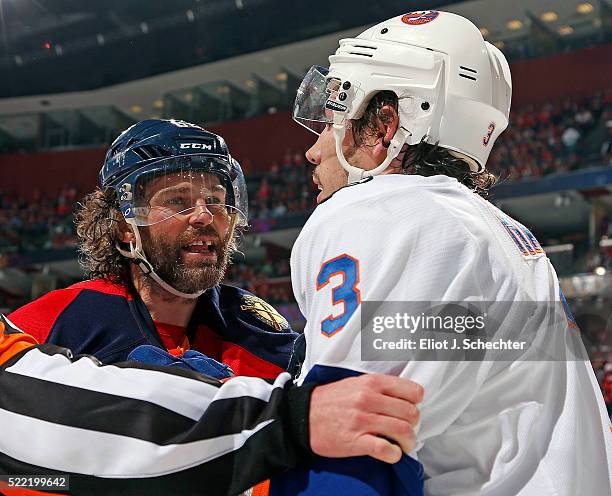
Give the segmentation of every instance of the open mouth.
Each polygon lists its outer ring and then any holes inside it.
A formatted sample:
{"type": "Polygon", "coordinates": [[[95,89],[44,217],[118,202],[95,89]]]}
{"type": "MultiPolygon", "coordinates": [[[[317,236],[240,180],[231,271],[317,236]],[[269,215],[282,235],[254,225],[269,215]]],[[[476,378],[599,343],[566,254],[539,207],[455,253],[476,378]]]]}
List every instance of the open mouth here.
{"type": "Polygon", "coordinates": [[[182,249],[189,253],[212,254],[216,254],[216,244],[211,240],[202,241],[204,240],[199,240],[191,243],[187,245],[182,247],[182,249]]]}
{"type": "Polygon", "coordinates": [[[319,192],[316,199],[317,204],[321,202],[323,199],[323,187],[319,181],[316,175],[313,175],[312,178],[315,185],[319,192]]]}
{"type": "Polygon", "coordinates": [[[313,174],[312,179],[319,193],[316,199],[317,204],[321,202],[323,198],[323,187],[319,180],[319,179],[316,174],[313,174]]]}

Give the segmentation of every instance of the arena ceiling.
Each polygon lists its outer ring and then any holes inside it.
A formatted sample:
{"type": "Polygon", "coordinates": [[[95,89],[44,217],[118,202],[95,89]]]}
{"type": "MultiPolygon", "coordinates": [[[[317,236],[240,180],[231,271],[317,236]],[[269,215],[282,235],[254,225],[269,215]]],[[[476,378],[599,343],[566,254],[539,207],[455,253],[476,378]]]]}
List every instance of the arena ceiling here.
{"type": "Polygon", "coordinates": [[[404,12],[429,8],[442,8],[465,15],[484,29],[491,41],[523,36],[530,23],[539,21],[545,13],[552,13],[544,28],[554,33],[568,25],[575,31],[596,28],[597,13],[607,0],[591,0],[591,3],[577,0],[480,0],[460,3],[452,0],[385,0],[359,3],[358,9],[354,0],[321,1],[250,0],[112,0],[83,2],[78,0],[0,0],[0,94],[0,98],[90,90],[208,63],[374,23],[404,12]],[[590,4],[592,9],[580,13],[580,4],[590,4]]]}
{"type": "Polygon", "coordinates": [[[455,2],[435,0],[388,0],[364,3],[357,10],[352,0],[336,0],[332,2],[317,0],[288,2],[284,0],[172,0],[112,0],[83,2],[76,0],[0,0],[0,68],[5,76],[0,81],[0,97],[87,90],[215,61],[377,21],[399,13],[426,7],[433,8],[455,2]]]}

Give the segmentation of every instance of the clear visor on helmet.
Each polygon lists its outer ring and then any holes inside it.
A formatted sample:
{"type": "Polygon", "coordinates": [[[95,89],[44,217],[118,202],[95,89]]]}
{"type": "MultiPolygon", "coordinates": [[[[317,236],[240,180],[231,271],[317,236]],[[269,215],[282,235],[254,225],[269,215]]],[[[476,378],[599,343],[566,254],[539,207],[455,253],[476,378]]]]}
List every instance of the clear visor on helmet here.
{"type": "Polygon", "coordinates": [[[214,221],[231,222],[235,216],[237,225],[247,225],[246,212],[241,210],[240,203],[247,198],[236,198],[234,191],[244,187],[239,182],[245,183],[241,172],[232,182],[230,175],[233,164],[228,164],[220,159],[204,155],[191,155],[164,159],[147,165],[136,171],[123,181],[119,188],[120,204],[125,217],[133,219],[137,226],[151,226],[175,217],[198,215],[212,216],[214,221]]]}
{"type": "Polygon", "coordinates": [[[297,92],[296,98],[293,111],[293,119],[298,123],[318,135],[322,133],[326,126],[333,123],[334,116],[332,109],[328,108],[327,101],[336,102],[340,89],[340,80],[335,78],[328,77],[329,69],[318,66],[312,66],[304,78],[297,92]]]}
{"type": "Polygon", "coordinates": [[[233,187],[234,197],[234,203],[239,212],[236,223],[237,227],[246,227],[248,224],[248,197],[246,181],[241,167],[238,161],[232,158],[232,162],[230,171],[230,175],[233,187]]]}

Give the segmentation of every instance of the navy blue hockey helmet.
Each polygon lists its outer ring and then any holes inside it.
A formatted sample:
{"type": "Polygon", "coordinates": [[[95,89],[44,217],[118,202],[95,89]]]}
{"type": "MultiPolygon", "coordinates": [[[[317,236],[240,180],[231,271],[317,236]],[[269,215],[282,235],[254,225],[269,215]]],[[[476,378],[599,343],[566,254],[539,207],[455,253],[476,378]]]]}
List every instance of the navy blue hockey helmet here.
{"type": "Polygon", "coordinates": [[[122,214],[128,222],[138,225],[151,225],[149,214],[153,208],[163,209],[167,214],[166,218],[194,209],[197,201],[203,197],[210,208],[225,207],[236,215],[236,225],[247,225],[247,209],[248,203],[246,185],[240,165],[230,154],[223,138],[197,125],[178,120],[149,119],[140,122],[125,130],[111,145],[105,156],[104,164],[98,175],[102,189],[112,188],[116,190],[122,214]],[[163,179],[180,177],[181,190],[179,195],[176,180],[167,182],[174,184],[173,188],[164,188],[163,179]],[[154,192],[149,186],[153,180],[157,180],[154,192]]]}

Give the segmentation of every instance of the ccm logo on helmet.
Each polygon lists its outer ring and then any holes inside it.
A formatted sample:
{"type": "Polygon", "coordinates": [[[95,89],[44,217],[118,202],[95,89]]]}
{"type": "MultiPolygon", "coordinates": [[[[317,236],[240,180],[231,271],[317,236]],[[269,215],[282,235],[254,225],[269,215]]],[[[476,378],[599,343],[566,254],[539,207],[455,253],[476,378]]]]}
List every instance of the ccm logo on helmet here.
{"type": "Polygon", "coordinates": [[[213,150],[213,145],[202,143],[180,143],[180,149],[196,149],[213,150]]]}

